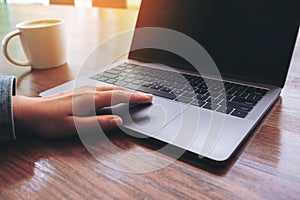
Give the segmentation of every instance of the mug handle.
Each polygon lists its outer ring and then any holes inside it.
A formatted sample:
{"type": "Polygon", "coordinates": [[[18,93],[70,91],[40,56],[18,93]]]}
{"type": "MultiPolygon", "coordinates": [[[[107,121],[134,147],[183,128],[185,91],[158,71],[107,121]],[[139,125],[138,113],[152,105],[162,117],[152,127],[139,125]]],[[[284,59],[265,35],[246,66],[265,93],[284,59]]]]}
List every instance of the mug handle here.
{"type": "Polygon", "coordinates": [[[29,66],[31,65],[29,61],[19,61],[11,57],[8,52],[8,44],[11,39],[16,36],[20,35],[20,31],[18,30],[14,30],[16,31],[13,31],[9,33],[3,38],[2,43],[2,50],[5,57],[12,63],[19,66],[29,66]]]}

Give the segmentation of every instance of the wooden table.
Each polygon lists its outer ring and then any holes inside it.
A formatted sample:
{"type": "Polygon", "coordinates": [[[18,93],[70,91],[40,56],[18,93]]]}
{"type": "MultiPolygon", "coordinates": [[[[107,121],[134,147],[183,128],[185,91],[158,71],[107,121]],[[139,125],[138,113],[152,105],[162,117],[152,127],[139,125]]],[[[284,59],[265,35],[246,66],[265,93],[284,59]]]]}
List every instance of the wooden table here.
{"type": "MultiPolygon", "coordinates": [[[[18,140],[12,146],[0,148],[0,199],[300,199],[300,89],[300,52],[297,46],[293,59],[286,85],[279,100],[230,162],[225,166],[218,166],[189,154],[185,155],[168,166],[156,171],[145,173],[128,173],[113,169],[100,162],[90,154],[77,137],[60,140],[44,140],[36,137],[22,138],[18,140]]],[[[10,5],[8,6],[0,5],[0,40],[7,33],[14,29],[16,23],[25,20],[41,17],[60,17],[65,19],[68,35],[68,64],[55,69],[38,71],[14,66],[9,63],[0,54],[0,74],[15,74],[18,78],[18,93],[23,95],[34,96],[45,90],[74,78],[81,69],[82,64],[91,51],[101,42],[119,32],[133,29],[137,14],[137,11],[91,8],[93,9],[81,9],[68,6],[10,5]]],[[[127,152],[148,152],[160,147],[161,143],[151,140],[140,140],[129,136],[119,131],[111,132],[110,140],[127,152]]],[[[100,153],[106,154],[109,150],[104,143],[98,145],[100,153]]],[[[17,42],[12,47],[12,52],[18,56],[22,54],[17,46],[17,42]]],[[[159,158],[168,158],[169,155],[153,152],[159,158]]],[[[134,163],[125,162],[124,165],[134,165],[134,163]]]]}

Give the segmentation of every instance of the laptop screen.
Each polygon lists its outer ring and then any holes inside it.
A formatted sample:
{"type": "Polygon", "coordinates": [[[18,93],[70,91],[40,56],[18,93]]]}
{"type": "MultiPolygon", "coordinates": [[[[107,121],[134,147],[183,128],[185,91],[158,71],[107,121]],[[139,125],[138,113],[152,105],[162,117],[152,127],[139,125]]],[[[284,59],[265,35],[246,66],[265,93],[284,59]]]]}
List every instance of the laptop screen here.
{"type": "MultiPolygon", "coordinates": [[[[299,26],[300,18],[299,12],[300,4],[299,0],[282,0],[277,1],[271,0],[253,0],[251,1],[239,0],[143,0],[141,6],[136,27],[160,27],[175,30],[185,34],[197,41],[210,55],[216,64],[220,72],[223,77],[274,85],[283,87],[294,48],[299,26]]],[[[130,52],[129,59],[131,59],[147,62],[162,63],[177,68],[196,71],[186,60],[172,53],[166,51],[155,49],[141,49],[130,52]]],[[[132,44],[144,42],[141,40],[137,40],[135,34],[132,44]]],[[[148,41],[152,38],[144,38],[148,41]]]]}

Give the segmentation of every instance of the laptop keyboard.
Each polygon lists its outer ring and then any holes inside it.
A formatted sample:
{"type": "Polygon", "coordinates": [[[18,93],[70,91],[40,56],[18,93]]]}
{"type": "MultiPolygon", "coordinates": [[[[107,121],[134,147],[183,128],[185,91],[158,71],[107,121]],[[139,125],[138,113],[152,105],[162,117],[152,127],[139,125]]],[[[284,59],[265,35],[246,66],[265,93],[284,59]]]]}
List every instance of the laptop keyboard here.
{"type": "Polygon", "coordinates": [[[151,68],[133,64],[124,63],[116,67],[91,77],[89,78],[108,83],[151,94],[173,100],[215,111],[231,115],[242,118],[245,118],[257,103],[266,94],[267,90],[260,88],[230,82],[215,80],[187,74],[182,74],[165,70],[151,68]]]}

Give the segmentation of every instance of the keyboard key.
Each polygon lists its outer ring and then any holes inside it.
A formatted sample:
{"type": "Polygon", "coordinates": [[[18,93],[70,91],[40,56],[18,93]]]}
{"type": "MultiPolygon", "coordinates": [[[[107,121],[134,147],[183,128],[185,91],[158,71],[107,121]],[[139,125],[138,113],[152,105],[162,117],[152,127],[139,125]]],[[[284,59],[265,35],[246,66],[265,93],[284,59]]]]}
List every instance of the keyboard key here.
{"type": "Polygon", "coordinates": [[[193,92],[192,92],[187,91],[183,93],[182,96],[186,97],[191,98],[197,95],[193,92]]]}
{"type": "Polygon", "coordinates": [[[128,83],[133,82],[135,79],[127,77],[123,79],[121,79],[121,80],[128,83]]]}
{"type": "Polygon", "coordinates": [[[166,87],[171,88],[174,84],[175,83],[169,82],[165,82],[163,85],[166,87]]]}
{"type": "Polygon", "coordinates": [[[106,72],[105,71],[102,75],[103,77],[110,78],[115,78],[119,75],[116,74],[113,74],[106,72]]]}
{"type": "Polygon", "coordinates": [[[218,104],[222,104],[220,103],[224,100],[220,98],[214,98],[212,96],[209,100],[205,100],[211,102],[209,103],[218,104]]]}
{"type": "Polygon", "coordinates": [[[232,88],[236,91],[239,91],[241,93],[245,91],[247,88],[248,90],[248,86],[236,84],[234,88],[232,88]]]}
{"type": "Polygon", "coordinates": [[[202,101],[194,100],[191,102],[190,103],[190,104],[196,106],[201,107],[207,102],[202,101]]]}
{"type": "Polygon", "coordinates": [[[177,84],[173,85],[173,88],[176,89],[184,89],[186,86],[183,84],[175,83],[177,84]]]}
{"type": "Polygon", "coordinates": [[[134,78],[135,80],[136,75],[132,73],[125,75],[130,78],[134,78]]]}
{"type": "Polygon", "coordinates": [[[131,83],[139,85],[143,84],[143,81],[141,80],[135,80],[131,83]]]}
{"type": "Polygon", "coordinates": [[[237,117],[244,118],[247,116],[248,112],[241,111],[237,110],[235,110],[230,114],[237,117]]]}
{"type": "Polygon", "coordinates": [[[262,96],[266,94],[268,90],[259,88],[251,87],[247,89],[247,91],[248,93],[262,96]]]}
{"type": "Polygon", "coordinates": [[[197,94],[195,98],[199,100],[204,101],[208,99],[209,97],[209,95],[204,95],[198,94],[198,96],[197,94]]]}
{"type": "Polygon", "coordinates": [[[227,95],[226,93],[226,97],[227,101],[229,101],[235,97],[231,95],[227,95]]]}
{"type": "Polygon", "coordinates": [[[244,98],[245,98],[251,94],[244,92],[240,94],[239,97],[244,98]]]}
{"type": "Polygon", "coordinates": [[[209,92],[207,91],[209,90],[205,89],[198,88],[193,91],[198,94],[203,94],[203,95],[209,92]]]}
{"type": "Polygon", "coordinates": [[[175,100],[180,102],[187,103],[187,104],[193,101],[193,99],[188,97],[180,96],[175,99],[175,100]]]}
{"type": "Polygon", "coordinates": [[[178,96],[184,93],[184,90],[178,89],[173,89],[172,92],[174,94],[177,96],[178,96]]]}
{"type": "Polygon", "coordinates": [[[163,86],[154,84],[151,85],[153,86],[149,87],[156,90],[159,90],[163,88],[163,86]]]}
{"type": "Polygon", "coordinates": [[[250,94],[245,98],[248,100],[252,101],[257,102],[262,99],[262,96],[258,94],[250,94]]]}
{"type": "Polygon", "coordinates": [[[133,90],[137,90],[140,86],[141,85],[137,85],[132,83],[129,83],[125,85],[125,87],[133,90]]]}
{"type": "Polygon", "coordinates": [[[190,85],[194,87],[198,86],[200,83],[200,81],[196,80],[192,80],[194,81],[190,82],[190,85]]]}
{"type": "Polygon", "coordinates": [[[150,82],[142,84],[143,87],[149,88],[154,84],[152,83],[148,83],[150,82]]]}
{"type": "Polygon", "coordinates": [[[210,96],[216,98],[220,96],[221,94],[222,96],[222,93],[216,92],[211,92],[210,90],[209,94],[210,96]]]}
{"type": "Polygon", "coordinates": [[[173,100],[177,97],[174,94],[162,91],[156,90],[154,89],[141,86],[139,87],[135,90],[147,93],[150,93],[157,96],[163,97],[169,99],[173,100]]]}
{"type": "Polygon", "coordinates": [[[253,93],[254,94],[263,96],[264,95],[267,93],[267,90],[262,89],[258,89],[258,88],[254,90],[253,93]]]}
{"type": "Polygon", "coordinates": [[[93,79],[99,81],[104,82],[110,78],[104,77],[100,77],[102,76],[98,77],[100,76],[93,76],[95,77],[90,77],[93,79]]]}
{"type": "Polygon", "coordinates": [[[235,97],[230,101],[239,103],[250,106],[255,106],[256,104],[256,102],[252,101],[251,101],[247,99],[236,97],[235,97]]]}
{"type": "Polygon", "coordinates": [[[186,86],[183,90],[190,92],[194,92],[194,88],[189,85],[186,85],[186,86]]]}
{"type": "Polygon", "coordinates": [[[106,71],[108,73],[115,74],[119,74],[121,72],[119,70],[111,69],[106,71]]]}
{"type": "Polygon", "coordinates": [[[249,112],[254,108],[251,106],[249,106],[234,102],[230,101],[225,102],[227,103],[227,106],[232,108],[248,112],[249,112]]]}
{"type": "Polygon", "coordinates": [[[159,90],[161,91],[168,92],[168,93],[172,91],[170,88],[164,87],[159,90]]]}
{"type": "Polygon", "coordinates": [[[126,85],[127,84],[129,83],[122,81],[117,81],[115,84],[119,86],[123,86],[122,87],[126,85]]]}
{"type": "Polygon", "coordinates": [[[137,66],[138,65],[132,64],[128,64],[127,67],[129,69],[131,69],[137,66]]]}
{"type": "Polygon", "coordinates": [[[204,82],[203,84],[199,84],[197,87],[197,88],[204,89],[208,90],[208,88],[206,84],[204,82]]]}
{"type": "Polygon", "coordinates": [[[203,107],[203,108],[211,110],[215,110],[220,106],[216,104],[206,103],[203,107]]]}
{"type": "Polygon", "coordinates": [[[106,83],[113,84],[117,82],[117,80],[115,79],[109,79],[105,81],[106,83]]]}
{"type": "Polygon", "coordinates": [[[210,92],[214,92],[219,93],[223,90],[223,88],[219,86],[212,86],[214,87],[210,87],[209,90],[210,92]]]}
{"type": "Polygon", "coordinates": [[[183,77],[178,77],[175,82],[179,84],[186,84],[189,82],[183,77]]]}
{"type": "Polygon", "coordinates": [[[233,110],[234,109],[227,107],[221,106],[217,109],[215,110],[222,113],[230,114],[233,110]]]}

